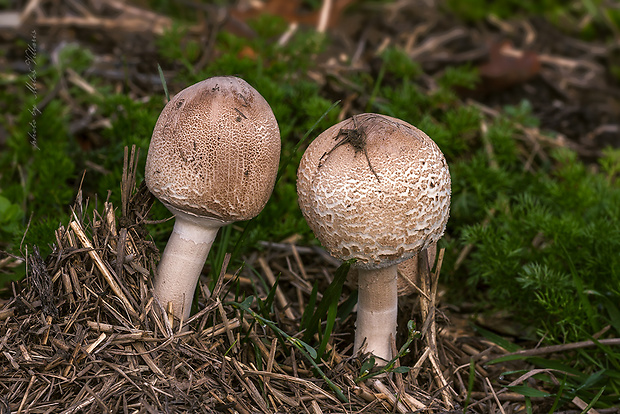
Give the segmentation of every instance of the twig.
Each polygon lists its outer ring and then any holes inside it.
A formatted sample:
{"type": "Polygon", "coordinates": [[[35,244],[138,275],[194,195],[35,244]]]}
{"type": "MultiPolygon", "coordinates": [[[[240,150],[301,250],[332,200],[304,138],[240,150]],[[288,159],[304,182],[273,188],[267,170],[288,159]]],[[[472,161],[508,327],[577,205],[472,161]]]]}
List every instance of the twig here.
{"type": "Polygon", "coordinates": [[[601,345],[620,345],[620,338],[612,338],[608,339],[603,339],[595,341],[590,340],[566,344],[556,345],[526,350],[522,350],[502,355],[498,358],[503,358],[511,356],[534,356],[567,351],[591,347],[601,345]]]}
{"type": "Polygon", "coordinates": [[[312,390],[319,393],[332,401],[336,403],[340,403],[340,401],[322,389],[317,386],[313,383],[307,380],[293,376],[271,372],[265,371],[246,371],[243,375],[254,375],[275,378],[282,379],[286,381],[294,383],[303,385],[312,390]]]}
{"type": "Polygon", "coordinates": [[[400,413],[404,413],[408,412],[407,408],[399,401],[396,398],[392,393],[378,378],[372,381],[373,386],[376,390],[384,395],[393,407],[400,413]]]}
{"type": "Polygon", "coordinates": [[[30,391],[34,382],[36,376],[32,375],[30,378],[28,385],[21,402],[17,412],[20,414],[22,411],[27,400],[30,391]]]}
{"type": "Polygon", "coordinates": [[[293,22],[291,23],[290,23],[288,28],[280,37],[277,42],[278,46],[282,47],[286,45],[290,40],[293,36],[297,30],[299,26],[297,22],[293,22]]]}
{"type": "Polygon", "coordinates": [[[451,400],[451,390],[439,366],[439,361],[436,337],[435,310],[435,301],[437,280],[435,279],[439,274],[439,268],[433,276],[434,281],[431,278],[427,252],[424,250],[418,256],[418,272],[421,282],[421,288],[427,293],[426,297],[430,297],[430,301],[425,298],[420,299],[422,311],[422,317],[425,321],[422,331],[425,340],[430,351],[428,357],[434,372],[434,378],[440,388],[442,399],[447,408],[451,409],[454,406],[451,400]]]}
{"type": "MultiPolygon", "coordinates": [[[[582,399],[577,396],[575,396],[572,400],[571,402],[576,405],[579,409],[584,410],[589,407],[588,406],[589,404],[587,403],[582,399]]],[[[600,414],[597,410],[593,408],[589,408],[587,412],[587,414],[600,414]]],[[[584,412],[583,410],[582,413],[584,412]]]]}
{"type": "Polygon", "coordinates": [[[139,342],[133,344],[134,348],[146,363],[153,373],[162,378],[166,376],[157,365],[151,357],[145,348],[143,343],[139,342]]]}
{"type": "Polygon", "coordinates": [[[215,299],[219,310],[222,321],[226,329],[226,333],[231,347],[235,350],[236,350],[236,345],[237,345],[232,331],[230,327],[231,325],[227,317],[226,312],[221,302],[219,297],[215,299]]]}
{"type": "Polygon", "coordinates": [[[137,317],[138,315],[121,289],[99,255],[94,249],[90,241],[87,237],[78,221],[74,213],[74,220],[69,224],[82,245],[86,248],[90,249],[88,253],[91,258],[94,262],[115,294],[121,301],[131,315],[137,317]]]}
{"type": "Polygon", "coordinates": [[[498,406],[498,407],[502,414],[506,414],[502,405],[499,400],[497,395],[491,383],[488,378],[489,377],[485,377],[485,380],[498,406]]]}
{"type": "Polygon", "coordinates": [[[421,55],[427,52],[437,50],[443,45],[450,42],[462,37],[466,35],[467,33],[465,29],[460,26],[445,33],[429,38],[416,48],[411,50],[409,54],[410,58],[414,60],[421,55]]]}
{"type": "Polygon", "coordinates": [[[323,0],[322,5],[320,10],[320,14],[317,26],[317,32],[321,33],[325,33],[329,21],[329,17],[331,13],[332,7],[332,0],[323,0]]]}

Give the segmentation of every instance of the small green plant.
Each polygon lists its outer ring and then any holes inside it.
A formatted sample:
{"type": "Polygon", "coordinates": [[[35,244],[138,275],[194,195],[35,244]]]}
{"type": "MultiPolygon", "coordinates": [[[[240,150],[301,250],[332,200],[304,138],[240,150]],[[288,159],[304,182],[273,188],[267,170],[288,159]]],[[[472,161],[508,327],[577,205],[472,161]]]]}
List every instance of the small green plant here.
{"type": "MultiPolygon", "coordinates": [[[[500,309],[507,310],[528,329],[520,333],[523,337],[555,343],[587,340],[605,327],[609,336],[619,336],[620,312],[616,305],[620,299],[620,255],[620,187],[618,183],[619,158],[617,150],[605,150],[597,169],[587,167],[572,150],[561,148],[549,151],[547,157],[529,161],[535,168],[524,169],[526,158],[517,138],[522,128],[538,127],[538,122],[528,101],[504,109],[501,116],[493,118],[484,117],[476,107],[464,105],[452,92],[454,85],[465,86],[476,77],[469,67],[455,68],[445,73],[436,90],[429,94],[421,91],[412,78],[404,81],[391,77],[388,66],[373,105],[377,110],[409,121],[429,134],[446,154],[452,177],[452,203],[447,235],[442,242],[447,249],[443,280],[448,289],[451,304],[463,301],[480,304],[478,310],[492,313],[500,309]],[[457,262],[459,253],[470,250],[463,262],[457,262]]],[[[566,365],[586,367],[595,359],[608,368],[616,358],[613,352],[583,350],[576,361],[567,361],[566,365]]],[[[598,400],[598,405],[611,400],[617,392],[608,387],[598,400]]],[[[610,373],[609,381],[614,382],[615,373],[610,373]]]]}
{"type": "Polygon", "coordinates": [[[70,69],[78,73],[81,73],[90,67],[95,58],[91,51],[77,43],[69,43],[61,47],[58,52],[57,65],[57,71],[61,72],[67,69],[70,69]]]}
{"type": "Polygon", "coordinates": [[[291,344],[293,346],[304,356],[313,367],[319,375],[332,390],[341,401],[346,403],[348,400],[340,388],[331,381],[320,368],[317,362],[318,358],[318,355],[315,349],[307,343],[286,333],[281,329],[272,321],[260,315],[251,309],[254,297],[250,296],[241,303],[230,303],[230,305],[247,313],[258,322],[268,327],[291,344]]]}

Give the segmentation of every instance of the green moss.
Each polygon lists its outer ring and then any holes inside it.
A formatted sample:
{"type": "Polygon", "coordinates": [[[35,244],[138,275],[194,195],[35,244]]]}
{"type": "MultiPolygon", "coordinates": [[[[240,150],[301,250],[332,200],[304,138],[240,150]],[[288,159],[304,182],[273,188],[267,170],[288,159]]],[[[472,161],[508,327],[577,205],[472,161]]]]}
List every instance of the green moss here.
{"type": "Polygon", "coordinates": [[[535,15],[549,13],[558,9],[567,8],[567,3],[560,0],[548,0],[530,1],[508,0],[497,1],[487,0],[474,0],[466,2],[460,2],[457,0],[447,0],[446,5],[457,15],[469,21],[476,21],[481,20],[492,14],[504,19],[520,15],[535,15]]]}
{"type": "MultiPolygon", "coordinates": [[[[468,204],[456,196],[453,212],[457,221],[467,215],[468,207],[475,206],[486,211],[495,210],[491,221],[486,225],[477,223],[460,227],[460,245],[474,245],[474,249],[465,265],[465,274],[452,273],[451,278],[466,276],[467,283],[474,289],[482,285],[487,287],[488,300],[514,312],[515,317],[525,322],[535,320],[540,321],[540,325],[531,325],[552,340],[571,341],[583,339],[583,332],[594,333],[609,321],[606,315],[593,310],[603,306],[601,297],[620,299],[617,284],[620,279],[620,259],[616,253],[620,247],[620,188],[610,184],[606,174],[588,172],[570,151],[563,150],[553,153],[558,166],[551,174],[523,174],[520,180],[505,174],[502,180],[496,172],[491,181],[472,186],[480,188],[474,194],[475,203],[468,204]],[[488,192],[487,183],[496,185],[488,192]],[[493,193],[502,196],[493,201],[493,193]]],[[[456,194],[463,190],[456,186],[456,194]]]]}
{"type": "Polygon", "coordinates": [[[453,14],[467,22],[472,23],[483,21],[491,16],[505,20],[512,20],[533,17],[544,17],[562,31],[580,36],[583,40],[599,40],[604,37],[612,40],[620,27],[620,15],[615,4],[598,0],[588,0],[568,2],[560,0],[525,1],[515,0],[474,0],[465,2],[457,0],[446,0],[445,7],[453,14]]]}
{"type": "MultiPolygon", "coordinates": [[[[19,116],[15,125],[9,130],[10,136],[6,144],[9,150],[3,154],[0,162],[4,165],[2,179],[5,196],[23,207],[26,211],[45,210],[51,215],[61,212],[63,206],[70,202],[74,194],[73,189],[66,184],[76,179],[72,154],[75,145],[67,131],[66,111],[59,101],[52,101],[41,113],[35,116],[28,110],[24,110],[19,116]]],[[[36,104],[34,99],[27,99],[25,108],[31,108],[36,104]]]]}
{"type": "Polygon", "coordinates": [[[397,79],[411,80],[415,79],[422,74],[422,71],[419,64],[411,60],[409,56],[402,50],[396,47],[390,46],[384,50],[381,56],[384,66],[387,70],[389,76],[392,76],[397,79]]]}

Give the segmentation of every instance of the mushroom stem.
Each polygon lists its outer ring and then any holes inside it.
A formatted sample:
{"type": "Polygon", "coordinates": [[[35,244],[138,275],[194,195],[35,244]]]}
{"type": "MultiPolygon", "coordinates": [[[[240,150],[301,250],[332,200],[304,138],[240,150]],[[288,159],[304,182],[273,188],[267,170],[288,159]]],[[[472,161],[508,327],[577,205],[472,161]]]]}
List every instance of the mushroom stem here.
{"type": "MultiPolygon", "coordinates": [[[[358,297],[356,331],[354,346],[354,355],[364,346],[364,350],[387,362],[392,358],[391,343],[391,338],[395,338],[396,333],[398,305],[397,280],[397,265],[376,269],[358,269],[358,297]]],[[[379,365],[386,365],[382,363],[379,361],[379,365]]]]}
{"type": "Polygon", "coordinates": [[[173,312],[175,316],[187,320],[190,314],[194,291],[211,247],[220,227],[227,224],[219,220],[197,217],[167,207],[175,214],[176,218],[173,231],[165,248],[157,270],[154,287],[154,294],[164,308],[167,309],[168,303],[172,303],[173,312]]]}

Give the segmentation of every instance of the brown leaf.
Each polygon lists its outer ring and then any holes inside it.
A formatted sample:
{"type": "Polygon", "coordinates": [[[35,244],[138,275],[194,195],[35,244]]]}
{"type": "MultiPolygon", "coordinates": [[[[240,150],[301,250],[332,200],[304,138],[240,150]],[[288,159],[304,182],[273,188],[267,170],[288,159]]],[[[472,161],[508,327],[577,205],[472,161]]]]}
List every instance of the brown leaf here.
{"type": "MultiPolygon", "coordinates": [[[[316,26],[319,20],[320,10],[310,11],[302,6],[301,0],[267,0],[262,7],[245,10],[233,9],[230,12],[234,18],[244,21],[256,17],[261,14],[269,14],[279,16],[283,18],[290,23],[296,22],[305,25],[316,26]]],[[[355,0],[334,0],[332,3],[332,8],[329,14],[329,20],[328,27],[333,27],[338,24],[341,16],[347,6],[351,4],[355,0]]]]}
{"type": "Polygon", "coordinates": [[[490,48],[489,59],[479,67],[480,83],[476,88],[476,94],[486,94],[501,91],[522,83],[524,83],[536,76],[539,72],[541,67],[539,58],[535,52],[529,51],[521,51],[513,48],[512,44],[507,41],[492,44],[490,48]]]}

